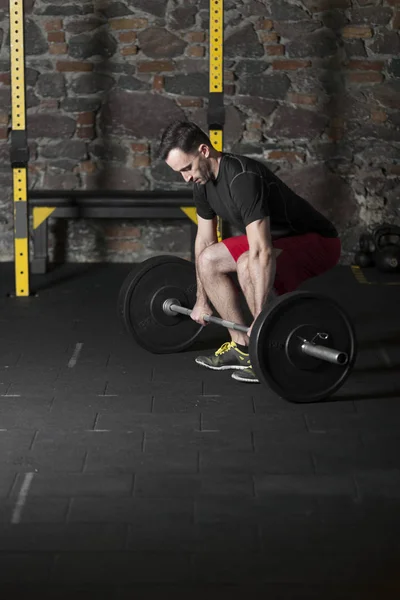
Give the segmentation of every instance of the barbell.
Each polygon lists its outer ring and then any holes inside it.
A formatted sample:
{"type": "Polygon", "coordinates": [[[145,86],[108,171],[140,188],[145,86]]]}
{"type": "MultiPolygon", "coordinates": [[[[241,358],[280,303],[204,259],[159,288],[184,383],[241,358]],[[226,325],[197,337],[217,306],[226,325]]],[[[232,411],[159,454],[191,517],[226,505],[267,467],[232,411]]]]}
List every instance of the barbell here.
{"type": "MultiPolygon", "coordinates": [[[[317,292],[299,291],[289,293],[279,297],[266,306],[254,322],[250,338],[249,351],[251,363],[260,381],[284,399],[294,402],[315,402],[329,397],[341,387],[351,372],[356,359],[356,340],[353,326],[348,316],[340,305],[331,298],[317,292]]],[[[144,261],[128,274],[120,290],[118,301],[118,310],[126,328],[140,346],[149,351],[157,354],[179,352],[191,347],[204,328],[189,317],[196,300],[196,275],[194,263],[172,256],[157,256],[144,261]]],[[[228,328],[247,332],[249,328],[211,315],[204,317],[206,321],[228,328]]]]}

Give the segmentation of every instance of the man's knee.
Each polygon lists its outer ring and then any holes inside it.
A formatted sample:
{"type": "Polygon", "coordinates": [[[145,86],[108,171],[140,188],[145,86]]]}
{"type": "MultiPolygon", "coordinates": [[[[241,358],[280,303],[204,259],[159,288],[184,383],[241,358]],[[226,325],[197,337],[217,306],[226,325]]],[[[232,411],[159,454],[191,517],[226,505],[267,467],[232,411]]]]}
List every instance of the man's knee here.
{"type": "Polygon", "coordinates": [[[197,261],[197,265],[200,272],[202,274],[217,270],[218,266],[218,258],[217,254],[216,249],[217,244],[212,244],[203,250],[198,257],[197,261]]]}
{"type": "Polygon", "coordinates": [[[216,276],[219,274],[225,274],[236,271],[236,263],[223,241],[209,246],[202,251],[197,260],[198,270],[201,276],[216,276]]]}

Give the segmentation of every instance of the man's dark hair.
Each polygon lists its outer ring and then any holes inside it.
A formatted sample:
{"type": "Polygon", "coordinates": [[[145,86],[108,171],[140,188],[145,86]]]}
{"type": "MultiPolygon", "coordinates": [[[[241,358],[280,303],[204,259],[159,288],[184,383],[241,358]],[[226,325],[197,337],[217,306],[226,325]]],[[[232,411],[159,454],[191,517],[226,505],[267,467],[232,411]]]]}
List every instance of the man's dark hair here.
{"type": "Polygon", "coordinates": [[[209,137],[195,123],[187,121],[177,121],[170,124],[164,131],[162,135],[160,145],[157,154],[159,159],[166,160],[170,151],[173,149],[179,149],[188,154],[194,153],[200,144],[206,144],[211,147],[212,147],[209,137]]]}

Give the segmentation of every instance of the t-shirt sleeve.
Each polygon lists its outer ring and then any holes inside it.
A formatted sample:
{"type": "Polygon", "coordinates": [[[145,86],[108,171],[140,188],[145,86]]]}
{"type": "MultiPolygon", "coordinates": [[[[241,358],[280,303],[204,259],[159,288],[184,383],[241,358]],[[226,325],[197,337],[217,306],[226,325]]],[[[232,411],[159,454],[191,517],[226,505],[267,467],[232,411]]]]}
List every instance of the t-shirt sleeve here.
{"type": "Polygon", "coordinates": [[[204,186],[202,186],[195,184],[193,188],[193,198],[197,213],[201,218],[206,219],[212,219],[217,215],[214,211],[207,200],[205,191],[204,186]]]}
{"type": "Polygon", "coordinates": [[[269,191],[269,187],[261,176],[255,173],[250,173],[244,172],[236,175],[231,184],[231,195],[241,215],[245,228],[252,222],[269,216],[269,206],[268,201],[269,191]]]}

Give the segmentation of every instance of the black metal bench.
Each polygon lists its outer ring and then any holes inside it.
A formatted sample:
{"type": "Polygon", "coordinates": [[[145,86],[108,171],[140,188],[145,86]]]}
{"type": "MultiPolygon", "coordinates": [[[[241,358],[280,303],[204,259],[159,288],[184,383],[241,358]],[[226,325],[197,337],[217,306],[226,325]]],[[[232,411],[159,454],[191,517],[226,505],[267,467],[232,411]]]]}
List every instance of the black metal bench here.
{"type": "MultiPolygon", "coordinates": [[[[191,229],[191,255],[194,259],[194,243],[197,229],[195,209],[191,190],[166,191],[162,190],[148,191],[98,190],[47,190],[31,189],[28,194],[29,208],[33,218],[33,256],[31,262],[31,271],[35,274],[46,274],[48,263],[48,217],[59,218],[82,219],[86,218],[125,219],[190,219],[191,229]]],[[[273,229],[272,234],[273,239],[290,235],[290,231],[273,229]]]]}
{"type": "Polygon", "coordinates": [[[132,191],[57,190],[40,190],[34,189],[29,191],[29,205],[33,220],[33,255],[31,263],[31,273],[42,274],[46,272],[48,263],[48,217],[59,218],[82,219],[86,218],[125,219],[190,219],[191,227],[191,250],[193,256],[196,225],[193,219],[195,214],[192,191],[132,191]]]}

